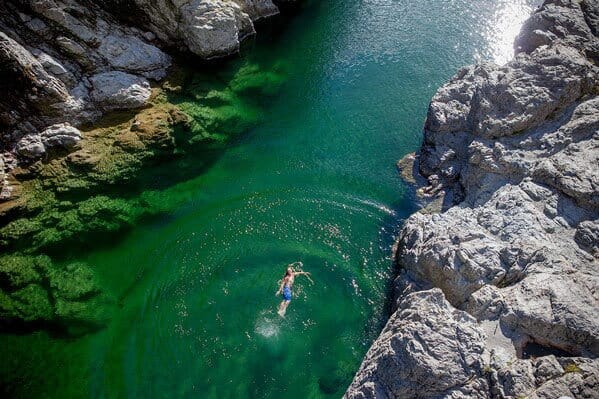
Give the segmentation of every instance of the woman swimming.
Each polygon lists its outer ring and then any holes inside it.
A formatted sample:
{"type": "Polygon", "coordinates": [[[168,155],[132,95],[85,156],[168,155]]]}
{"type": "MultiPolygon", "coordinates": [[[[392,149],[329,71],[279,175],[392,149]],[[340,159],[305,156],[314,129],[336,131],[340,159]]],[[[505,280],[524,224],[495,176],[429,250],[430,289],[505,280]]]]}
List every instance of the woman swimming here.
{"type": "Polygon", "coordinates": [[[301,275],[305,275],[311,281],[309,272],[299,271],[295,271],[292,267],[293,265],[298,264],[302,267],[302,262],[294,262],[296,263],[289,264],[286,270],[286,272],[282,280],[279,288],[276,294],[277,296],[282,293],[283,300],[279,306],[278,313],[281,317],[285,317],[286,310],[292,298],[292,294],[291,290],[294,282],[295,276],[301,275]]]}

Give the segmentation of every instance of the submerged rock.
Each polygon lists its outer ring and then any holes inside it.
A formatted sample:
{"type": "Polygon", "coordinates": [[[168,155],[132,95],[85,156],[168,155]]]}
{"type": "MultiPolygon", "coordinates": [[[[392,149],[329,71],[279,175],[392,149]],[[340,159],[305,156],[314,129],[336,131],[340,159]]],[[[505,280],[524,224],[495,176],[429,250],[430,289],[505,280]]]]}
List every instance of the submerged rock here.
{"type": "Polygon", "coordinates": [[[9,324],[19,323],[22,328],[35,328],[38,323],[52,324],[57,331],[73,334],[81,334],[103,327],[109,320],[114,307],[114,302],[98,285],[93,272],[85,263],[70,264],[63,268],[55,266],[47,256],[3,255],[0,259],[0,325],[4,327],[9,324]]]}
{"type": "MultiPolygon", "coordinates": [[[[399,305],[382,334],[372,347],[348,391],[347,397],[409,398],[414,397],[501,397],[554,398],[561,395],[576,398],[593,398],[599,391],[599,258],[597,254],[597,222],[599,218],[599,112],[597,51],[599,44],[597,19],[599,4],[594,1],[570,1],[548,0],[525,24],[516,42],[516,58],[504,66],[484,64],[463,68],[431,99],[424,131],[424,141],[413,165],[425,180],[418,193],[441,206],[437,214],[430,207],[407,218],[399,237],[397,257],[401,270],[396,282],[399,305]],[[455,380],[446,392],[437,385],[444,379],[424,380],[421,373],[413,371],[431,366],[428,356],[414,357],[409,351],[422,340],[422,334],[411,336],[412,327],[399,319],[405,316],[406,302],[434,287],[441,289],[448,302],[444,305],[454,312],[462,310],[475,317],[459,325],[483,326],[493,322],[495,329],[484,331],[484,369],[464,363],[436,364],[440,369],[449,368],[453,375],[472,375],[472,379],[455,380]],[[542,349],[539,354],[529,358],[526,350],[531,344],[542,349]],[[404,391],[395,387],[419,386],[420,390],[404,391]],[[390,352],[393,362],[375,354],[390,352]],[[564,364],[579,365],[566,371],[564,364]]],[[[432,357],[436,360],[467,355],[472,347],[468,334],[445,335],[444,352],[432,357]]],[[[417,317],[431,322],[431,331],[444,331],[450,317],[438,319],[435,309],[421,308],[417,317]]],[[[423,346],[425,354],[433,351],[437,346],[423,346]]]]}

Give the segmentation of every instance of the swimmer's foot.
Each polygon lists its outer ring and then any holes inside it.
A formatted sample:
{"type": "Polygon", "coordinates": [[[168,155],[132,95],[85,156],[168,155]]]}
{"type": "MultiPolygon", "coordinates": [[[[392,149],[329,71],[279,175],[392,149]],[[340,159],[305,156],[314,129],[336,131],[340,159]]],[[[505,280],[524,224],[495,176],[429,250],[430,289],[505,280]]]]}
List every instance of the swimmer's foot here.
{"type": "Polygon", "coordinates": [[[278,312],[277,312],[279,316],[284,317],[285,317],[286,310],[280,310],[282,309],[278,310],[278,312]]]}

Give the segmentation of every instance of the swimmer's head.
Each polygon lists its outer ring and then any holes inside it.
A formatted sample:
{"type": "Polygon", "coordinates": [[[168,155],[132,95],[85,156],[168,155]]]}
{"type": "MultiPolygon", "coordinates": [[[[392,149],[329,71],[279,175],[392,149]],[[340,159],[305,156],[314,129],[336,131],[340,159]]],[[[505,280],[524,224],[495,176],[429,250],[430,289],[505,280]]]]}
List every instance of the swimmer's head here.
{"type": "Polygon", "coordinates": [[[288,276],[292,274],[293,272],[293,271],[292,267],[287,267],[286,272],[286,276],[288,276]]]}

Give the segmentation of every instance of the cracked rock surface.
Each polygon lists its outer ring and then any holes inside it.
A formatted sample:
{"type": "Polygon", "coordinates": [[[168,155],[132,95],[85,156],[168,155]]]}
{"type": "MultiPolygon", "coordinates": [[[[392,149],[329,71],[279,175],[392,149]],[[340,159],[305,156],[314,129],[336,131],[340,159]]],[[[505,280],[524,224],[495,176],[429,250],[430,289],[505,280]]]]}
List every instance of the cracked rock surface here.
{"type": "Polygon", "coordinates": [[[400,233],[396,257],[401,270],[395,282],[396,309],[380,336],[372,346],[345,397],[352,398],[454,398],[462,397],[599,398],[599,87],[598,83],[599,65],[599,2],[590,0],[547,0],[524,25],[515,43],[516,57],[504,67],[487,63],[463,68],[435,94],[430,104],[424,130],[424,141],[414,163],[415,180],[421,182],[418,192],[430,205],[408,218],[400,233]],[[443,370],[450,370],[451,380],[443,376],[443,370]]]}

